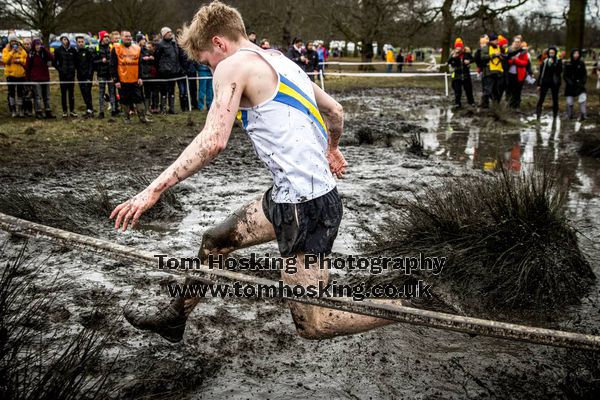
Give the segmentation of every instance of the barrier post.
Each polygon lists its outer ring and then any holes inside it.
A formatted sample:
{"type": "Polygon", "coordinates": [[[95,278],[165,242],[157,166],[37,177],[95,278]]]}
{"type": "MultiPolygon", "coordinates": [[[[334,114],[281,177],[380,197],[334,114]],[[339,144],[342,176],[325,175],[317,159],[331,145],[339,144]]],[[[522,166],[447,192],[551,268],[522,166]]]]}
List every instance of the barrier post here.
{"type": "Polygon", "coordinates": [[[447,98],[449,95],[448,75],[447,73],[448,72],[444,72],[445,88],[445,92],[447,98]]]}
{"type": "Polygon", "coordinates": [[[319,69],[319,76],[322,90],[326,91],[325,90],[324,81],[323,70],[322,68],[320,71],[319,69]]]}
{"type": "Polygon", "coordinates": [[[188,98],[188,111],[190,112],[192,111],[191,100],[191,96],[189,82],[188,76],[186,74],[186,83],[188,98]]]}

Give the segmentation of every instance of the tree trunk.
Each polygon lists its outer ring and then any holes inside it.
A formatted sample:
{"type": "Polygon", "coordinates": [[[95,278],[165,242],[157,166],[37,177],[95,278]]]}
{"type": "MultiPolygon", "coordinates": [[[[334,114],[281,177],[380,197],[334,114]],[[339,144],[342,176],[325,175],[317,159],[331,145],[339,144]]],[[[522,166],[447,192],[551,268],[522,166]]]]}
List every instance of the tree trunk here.
{"type": "Polygon", "coordinates": [[[582,49],[584,45],[585,11],[586,7],[586,0],[569,0],[569,9],[566,22],[567,26],[566,45],[567,55],[574,48],[582,49]]]}
{"type": "MultiPolygon", "coordinates": [[[[373,42],[372,38],[362,39],[362,44],[360,52],[361,56],[361,62],[366,62],[371,63],[374,55],[373,52],[373,42]]],[[[361,65],[358,70],[365,70],[365,71],[374,69],[374,67],[370,65],[361,65]]]]}
{"type": "MultiPolygon", "coordinates": [[[[452,35],[454,28],[455,21],[451,9],[455,0],[444,0],[442,7],[442,34],[441,43],[442,53],[440,63],[445,64],[449,57],[450,52],[450,48],[452,40],[452,35]]],[[[447,71],[447,67],[443,66],[439,71],[447,71]]]]}

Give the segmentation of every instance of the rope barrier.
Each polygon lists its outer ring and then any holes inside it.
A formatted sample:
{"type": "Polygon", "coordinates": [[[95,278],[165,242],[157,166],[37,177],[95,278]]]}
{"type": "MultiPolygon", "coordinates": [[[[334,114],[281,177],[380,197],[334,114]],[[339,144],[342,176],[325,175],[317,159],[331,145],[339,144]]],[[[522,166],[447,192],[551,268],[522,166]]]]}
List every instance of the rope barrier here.
{"type": "MultiPolygon", "coordinates": [[[[544,345],[577,349],[600,351],[600,336],[528,326],[463,316],[409,307],[375,303],[370,301],[355,302],[348,298],[299,298],[285,298],[292,301],[391,320],[399,322],[476,335],[480,335],[544,345]]],[[[90,251],[156,267],[156,259],[152,253],[113,243],[108,241],[74,233],[31,222],[0,213],[0,229],[22,237],[46,239],[63,246],[90,251]]],[[[207,276],[215,283],[238,282],[255,285],[277,285],[274,281],[225,270],[215,270],[203,265],[194,271],[207,276]]],[[[190,276],[176,269],[167,273],[183,276],[190,276]]]]}

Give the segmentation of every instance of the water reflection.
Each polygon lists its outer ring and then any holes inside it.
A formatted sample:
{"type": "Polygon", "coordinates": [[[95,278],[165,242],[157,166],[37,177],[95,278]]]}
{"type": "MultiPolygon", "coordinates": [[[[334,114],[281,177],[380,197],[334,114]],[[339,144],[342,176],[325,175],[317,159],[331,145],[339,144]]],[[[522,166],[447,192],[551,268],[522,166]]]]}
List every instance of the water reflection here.
{"type": "Polygon", "coordinates": [[[600,194],[600,161],[589,158],[580,158],[575,151],[572,136],[580,130],[589,128],[589,123],[566,122],[546,116],[537,125],[530,116],[524,119],[525,127],[515,127],[494,123],[490,126],[474,125],[472,118],[457,118],[450,107],[445,107],[428,105],[420,96],[405,97],[375,90],[339,97],[349,116],[347,127],[351,127],[352,118],[371,118],[382,121],[400,118],[424,127],[427,131],[420,134],[425,149],[443,159],[461,163],[469,168],[488,170],[495,169],[500,162],[507,170],[528,173],[539,160],[549,161],[557,165],[565,184],[570,186],[570,203],[575,209],[579,209],[592,198],[597,201],[600,194]]]}

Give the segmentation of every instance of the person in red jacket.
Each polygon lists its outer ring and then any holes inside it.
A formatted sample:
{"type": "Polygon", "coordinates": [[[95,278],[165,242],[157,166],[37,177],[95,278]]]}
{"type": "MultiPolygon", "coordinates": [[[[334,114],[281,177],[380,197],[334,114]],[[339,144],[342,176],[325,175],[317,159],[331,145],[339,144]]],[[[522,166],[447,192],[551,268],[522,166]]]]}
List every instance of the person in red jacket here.
{"type": "Polygon", "coordinates": [[[50,86],[48,82],[50,81],[49,67],[53,60],[53,56],[42,44],[41,39],[34,39],[32,43],[32,47],[27,55],[26,70],[27,81],[34,83],[34,107],[37,118],[44,118],[48,119],[55,118],[52,114],[50,103],[50,86]],[[42,113],[41,104],[43,100],[44,107],[44,113],[42,113]]]}
{"type": "Polygon", "coordinates": [[[527,43],[523,42],[520,37],[515,37],[509,50],[512,55],[508,60],[508,82],[507,94],[509,105],[512,109],[518,110],[521,102],[521,95],[525,79],[527,75],[527,66],[529,62],[529,57],[527,43]]]}

